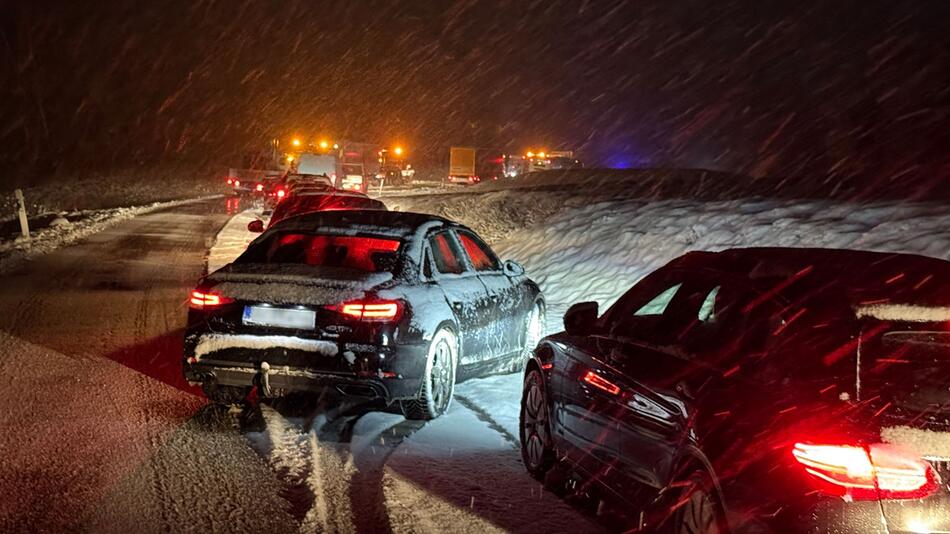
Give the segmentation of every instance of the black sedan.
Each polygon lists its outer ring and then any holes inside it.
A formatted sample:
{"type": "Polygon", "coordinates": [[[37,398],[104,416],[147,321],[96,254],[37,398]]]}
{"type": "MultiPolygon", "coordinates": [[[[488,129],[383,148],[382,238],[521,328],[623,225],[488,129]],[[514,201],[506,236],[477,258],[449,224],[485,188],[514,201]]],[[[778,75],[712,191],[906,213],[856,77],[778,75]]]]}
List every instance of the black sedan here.
{"type": "Polygon", "coordinates": [[[636,529],[683,532],[950,532],[950,327],[950,262],[911,255],[817,249],[737,249],[716,253],[696,252],[680,257],[637,283],[599,318],[596,303],[575,304],[564,317],[566,331],[543,339],[526,369],[521,419],[522,454],[529,473],[561,488],[569,486],[622,505],[636,529]]]}
{"type": "Polygon", "coordinates": [[[523,368],[530,350],[540,338],[545,303],[536,284],[527,277],[523,268],[513,261],[502,262],[474,232],[454,222],[430,215],[370,210],[315,212],[282,220],[258,237],[237,260],[203,279],[192,294],[185,344],[184,375],[191,382],[200,383],[211,400],[223,403],[240,402],[254,387],[261,396],[278,396],[289,392],[334,389],[343,394],[399,404],[408,418],[435,419],[449,407],[456,380],[485,373],[523,368]]]}

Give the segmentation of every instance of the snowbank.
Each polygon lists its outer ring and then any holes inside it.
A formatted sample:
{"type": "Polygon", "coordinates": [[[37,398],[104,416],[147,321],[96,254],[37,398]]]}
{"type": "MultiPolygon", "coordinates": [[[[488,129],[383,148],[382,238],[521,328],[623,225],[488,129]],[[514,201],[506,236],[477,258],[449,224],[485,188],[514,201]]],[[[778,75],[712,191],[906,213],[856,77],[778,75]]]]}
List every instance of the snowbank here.
{"type": "MultiPolygon", "coordinates": [[[[552,181],[551,176],[543,173],[520,182],[506,181],[474,187],[464,192],[388,198],[387,203],[396,209],[434,213],[458,220],[479,232],[503,259],[513,259],[525,265],[531,277],[540,283],[548,302],[547,330],[560,330],[562,314],[571,303],[592,300],[607,307],[644,275],[687,251],[756,246],[825,247],[914,253],[941,258],[950,258],[950,216],[943,205],[897,201],[862,203],[821,200],[780,200],[755,197],[713,201],[667,198],[661,189],[629,182],[636,174],[586,173],[552,181]]],[[[672,173],[647,176],[651,183],[667,188],[689,176],[672,173]]],[[[691,191],[714,188],[701,182],[724,178],[720,174],[693,174],[691,191]]]]}
{"type": "Polygon", "coordinates": [[[209,251],[207,263],[207,272],[212,273],[233,260],[242,253],[253,240],[261,234],[250,232],[246,227],[252,220],[263,219],[266,227],[266,220],[259,209],[250,209],[241,212],[232,217],[219,232],[216,237],[213,245],[209,251]]]}

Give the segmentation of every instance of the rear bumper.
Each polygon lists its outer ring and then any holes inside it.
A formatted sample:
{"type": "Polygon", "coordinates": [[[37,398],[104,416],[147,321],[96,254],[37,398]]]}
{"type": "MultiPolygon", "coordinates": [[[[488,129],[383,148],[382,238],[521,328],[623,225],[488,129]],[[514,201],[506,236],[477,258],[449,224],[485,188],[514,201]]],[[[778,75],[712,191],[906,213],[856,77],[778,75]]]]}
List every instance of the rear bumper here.
{"type": "Polygon", "coordinates": [[[215,352],[198,359],[187,354],[182,366],[185,380],[202,384],[243,387],[258,386],[262,394],[275,397],[294,392],[319,392],[330,389],[356,397],[381,399],[388,403],[401,399],[417,398],[425,371],[426,351],[425,345],[402,345],[385,347],[361,346],[362,351],[356,352],[348,348],[336,356],[320,356],[315,358],[322,365],[282,365],[284,358],[294,351],[241,349],[215,352]],[[332,366],[324,358],[333,358],[332,366]]]}

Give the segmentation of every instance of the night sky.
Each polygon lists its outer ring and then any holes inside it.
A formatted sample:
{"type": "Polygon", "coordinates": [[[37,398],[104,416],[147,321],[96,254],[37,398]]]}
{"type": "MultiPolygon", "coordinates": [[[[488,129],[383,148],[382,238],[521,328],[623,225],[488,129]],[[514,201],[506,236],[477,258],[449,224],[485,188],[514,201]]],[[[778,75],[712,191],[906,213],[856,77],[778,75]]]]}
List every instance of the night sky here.
{"type": "Polygon", "coordinates": [[[0,162],[22,180],[47,175],[49,171],[98,170],[173,161],[228,165],[242,151],[266,144],[269,137],[299,134],[408,145],[418,161],[438,161],[453,143],[520,152],[530,147],[577,148],[590,163],[614,166],[667,166],[698,167],[817,180],[848,174],[882,178],[923,174],[950,178],[950,1],[911,2],[611,1],[217,1],[78,2],[77,1],[2,2],[2,99],[0,103],[0,162]]]}

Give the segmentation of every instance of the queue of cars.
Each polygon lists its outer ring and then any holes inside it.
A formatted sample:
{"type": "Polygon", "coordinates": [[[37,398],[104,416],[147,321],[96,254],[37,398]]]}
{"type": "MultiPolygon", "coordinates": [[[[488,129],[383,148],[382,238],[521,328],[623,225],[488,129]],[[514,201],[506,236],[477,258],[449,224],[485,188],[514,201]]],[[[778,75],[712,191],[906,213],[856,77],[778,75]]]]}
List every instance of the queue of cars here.
{"type": "Polygon", "coordinates": [[[950,329],[950,263],[920,256],[825,249],[760,248],[688,253],[645,277],[601,315],[595,302],[573,304],[564,317],[564,331],[541,339],[545,302],[539,287],[515,261],[502,262],[471,229],[437,216],[387,211],[383,202],[302,179],[289,181],[267,229],[258,220],[248,229],[262,233],[235,262],[205,277],[192,294],[185,345],[184,375],[216,402],[239,402],[255,389],[263,397],[326,389],[399,407],[407,418],[431,420],[448,410],[457,380],[501,371],[524,370],[520,418],[521,455],[528,472],[556,491],[569,491],[612,504],[636,530],[654,532],[950,532],[950,329]]]}

